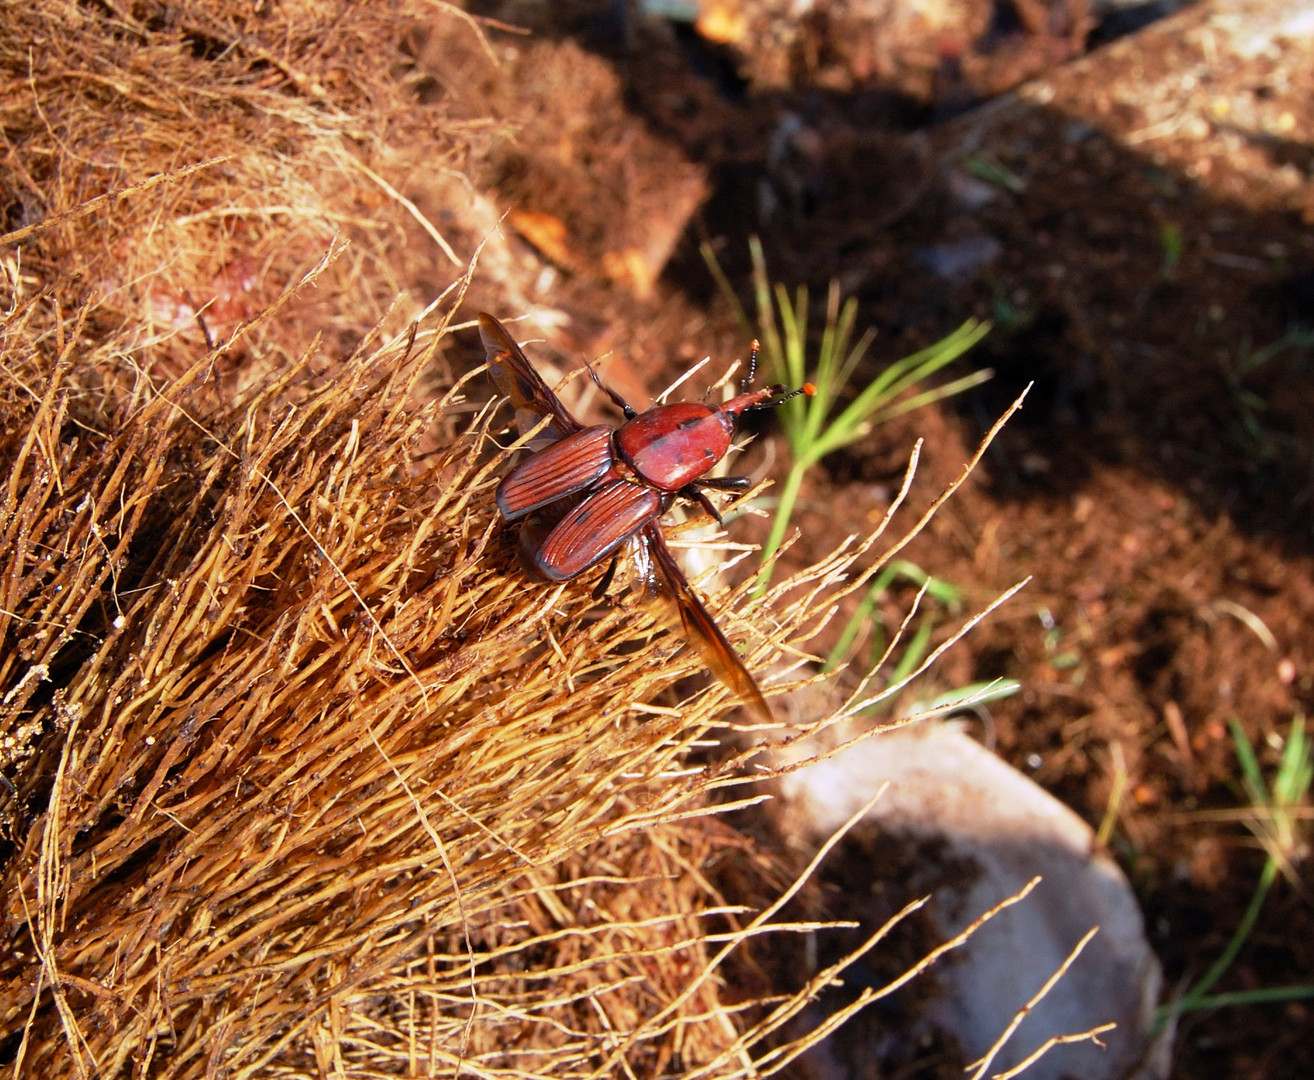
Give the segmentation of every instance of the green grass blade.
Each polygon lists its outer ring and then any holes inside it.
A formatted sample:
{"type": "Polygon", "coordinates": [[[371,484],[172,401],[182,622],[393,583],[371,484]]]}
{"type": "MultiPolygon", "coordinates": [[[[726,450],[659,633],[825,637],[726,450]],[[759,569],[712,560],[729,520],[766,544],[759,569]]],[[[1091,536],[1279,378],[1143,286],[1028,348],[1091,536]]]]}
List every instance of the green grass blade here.
{"type": "Polygon", "coordinates": [[[1231,719],[1229,723],[1234,749],[1240,768],[1243,786],[1252,802],[1259,805],[1267,804],[1270,800],[1268,788],[1257,759],[1249,740],[1238,721],[1231,719]]]}
{"type": "Polygon", "coordinates": [[[986,682],[972,683],[943,692],[909,710],[909,715],[920,715],[926,713],[949,714],[961,708],[969,708],[1008,698],[1020,692],[1021,682],[1011,679],[997,679],[986,682]]]}

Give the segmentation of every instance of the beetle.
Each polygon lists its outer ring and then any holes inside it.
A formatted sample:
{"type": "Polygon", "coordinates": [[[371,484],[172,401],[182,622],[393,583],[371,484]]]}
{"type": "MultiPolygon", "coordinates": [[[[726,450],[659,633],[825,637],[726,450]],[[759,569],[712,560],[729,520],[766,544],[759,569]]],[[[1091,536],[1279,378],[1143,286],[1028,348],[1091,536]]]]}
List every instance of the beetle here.
{"type": "Polygon", "coordinates": [[[686,635],[709,668],[761,718],[769,721],[772,714],[756,683],[687,580],[665,541],[659,520],[679,497],[696,502],[722,525],[723,521],[705,491],[744,491],[751,485],[747,477],[709,477],[707,473],[728,453],[737,420],[747,412],[777,405],[798,393],[815,393],[810,384],[790,392],[778,385],[749,390],[756,369],[757,341],[750,350],[749,371],[739,394],[723,405],[688,402],[657,405],[640,414],[601,381],[589,365],[589,375],[626,418],[620,427],[581,424],[547,386],[507,330],[495,317],[483,312],[477,318],[490,372],[499,389],[512,401],[521,435],[543,427],[529,442],[531,453],[503,478],[497,490],[498,510],[507,522],[522,522],[522,554],[532,573],[552,581],[572,580],[611,556],[611,564],[595,592],[600,597],[611,581],[621,546],[631,541],[648,587],[666,587],[676,602],[686,635]]]}

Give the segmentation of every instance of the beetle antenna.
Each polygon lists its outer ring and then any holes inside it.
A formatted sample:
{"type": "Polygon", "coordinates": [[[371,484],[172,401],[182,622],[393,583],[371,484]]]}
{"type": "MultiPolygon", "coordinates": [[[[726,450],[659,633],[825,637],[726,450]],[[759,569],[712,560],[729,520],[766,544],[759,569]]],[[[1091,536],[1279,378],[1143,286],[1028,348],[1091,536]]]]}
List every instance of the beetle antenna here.
{"type": "Polygon", "coordinates": [[[626,402],[619,394],[603,383],[591,364],[585,361],[585,365],[592,380],[622,412],[627,420],[632,420],[638,416],[638,412],[626,402]]]}
{"type": "Polygon", "coordinates": [[[742,391],[746,392],[754,381],[757,369],[757,363],[760,350],[760,342],[756,339],[751,340],[748,362],[748,373],[741,385],[742,391]]]}
{"type": "Polygon", "coordinates": [[[787,391],[783,385],[772,387],[773,397],[767,400],[749,406],[745,411],[756,411],[775,407],[783,404],[801,394],[810,397],[815,395],[817,391],[815,385],[811,383],[805,383],[800,387],[787,391]]]}

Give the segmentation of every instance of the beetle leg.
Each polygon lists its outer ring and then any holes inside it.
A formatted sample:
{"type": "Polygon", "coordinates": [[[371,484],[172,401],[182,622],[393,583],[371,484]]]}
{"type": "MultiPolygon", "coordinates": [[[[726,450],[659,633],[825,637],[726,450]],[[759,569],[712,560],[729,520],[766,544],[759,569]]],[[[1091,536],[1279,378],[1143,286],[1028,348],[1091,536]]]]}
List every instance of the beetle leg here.
{"type": "Polygon", "coordinates": [[[690,484],[681,493],[691,500],[697,502],[723,529],[725,524],[721,514],[716,507],[698,486],[690,484]]]}
{"type": "Polygon", "coordinates": [[[617,549],[613,554],[607,569],[592,591],[592,597],[595,602],[601,602],[608,592],[616,574],[621,549],[617,549]]]}
{"type": "Polygon", "coordinates": [[[586,367],[592,380],[622,412],[627,420],[633,420],[639,415],[636,410],[625,401],[619,394],[603,383],[591,365],[586,362],[586,367]]]}
{"type": "Polygon", "coordinates": [[[752,482],[748,477],[738,476],[729,476],[727,477],[702,477],[696,481],[696,486],[720,491],[739,492],[746,491],[752,486],[752,482]]]}
{"type": "Polygon", "coordinates": [[[725,523],[717,507],[707,498],[702,489],[708,489],[729,492],[743,492],[752,486],[752,481],[746,477],[704,477],[680,490],[680,494],[689,500],[698,502],[702,507],[720,526],[724,527],[725,523]]]}

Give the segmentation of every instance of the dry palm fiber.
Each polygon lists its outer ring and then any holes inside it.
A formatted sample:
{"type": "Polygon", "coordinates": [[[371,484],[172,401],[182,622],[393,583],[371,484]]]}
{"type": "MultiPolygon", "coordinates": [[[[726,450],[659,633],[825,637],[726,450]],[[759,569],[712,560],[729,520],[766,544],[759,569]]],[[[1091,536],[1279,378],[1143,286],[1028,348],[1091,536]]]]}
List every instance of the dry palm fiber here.
{"type": "Polygon", "coordinates": [[[13,11],[0,34],[8,91],[4,97],[6,227],[3,380],[0,703],[5,953],[0,960],[0,1066],[18,1075],[319,1073],[342,1064],[388,1072],[507,1067],[523,1075],[572,1073],[638,1031],[620,1057],[644,1071],[718,1061],[721,1074],[741,1067],[734,1029],[715,1004],[715,980],[692,977],[706,962],[699,915],[717,902],[695,873],[717,833],[701,823],[655,824],[669,808],[695,803],[696,780],[662,781],[712,714],[711,706],[642,723],[626,706],[692,666],[654,667],[650,653],[607,659],[614,640],[642,641],[661,612],[625,611],[583,627],[581,598],[528,589],[495,530],[477,437],[447,447],[419,481],[409,451],[431,418],[409,407],[419,360],[398,347],[344,361],[396,293],[397,240],[406,222],[354,162],[394,163],[396,145],[425,140],[429,168],[460,158],[460,135],[387,69],[399,36],[433,6],[279,5],[254,18],[248,5],[209,4],[94,9],[71,4],[13,11]],[[206,355],[196,311],[220,340],[319,259],[332,237],[345,232],[354,242],[279,313],[206,355]],[[524,643],[548,626],[562,650],[525,662],[524,643]]]}
{"type": "MultiPolygon", "coordinates": [[[[0,1075],[472,1075],[749,1074],[758,1043],[795,1005],[750,1021],[722,1005],[716,990],[725,942],[707,939],[710,917],[735,925],[702,870],[737,840],[697,815],[742,775],[737,760],[694,769],[686,756],[727,704],[716,686],[676,709],[668,687],[698,667],[671,633],[671,611],[631,602],[594,618],[587,584],[551,589],[526,583],[492,509],[498,464],[469,415],[445,413],[439,451],[416,460],[438,410],[415,407],[422,366],[452,346],[442,321],[410,342],[374,328],[400,290],[405,317],[433,292],[394,278],[409,220],[358,165],[398,163],[397,143],[429,136],[440,162],[460,161],[464,135],[416,103],[390,65],[408,22],[434,6],[204,4],[15,8],[0,29],[6,211],[0,307],[0,920],[0,1075]],[[263,316],[264,305],[309,270],[313,281],[263,316]],[[314,270],[335,235],[353,242],[314,270]]],[[[722,615],[755,667],[827,613],[846,564],[840,557],[805,574],[793,604],[762,607],[750,626],[722,615]]]]}
{"type": "MultiPolygon", "coordinates": [[[[682,768],[684,750],[712,724],[723,695],[716,688],[677,711],[637,712],[633,707],[696,666],[657,625],[671,622],[662,605],[628,605],[586,622],[587,589],[527,588],[493,511],[494,462],[485,462],[478,430],[458,440],[417,480],[408,451],[430,418],[405,407],[418,360],[403,358],[404,343],[354,361],[292,409],[275,383],[196,424],[187,410],[202,395],[206,359],[149,398],[98,403],[112,436],[77,425],[83,370],[106,358],[79,326],[38,333],[42,304],[29,300],[10,317],[4,361],[3,656],[0,660],[6,776],[4,930],[13,947],[0,963],[0,1046],[34,1075],[110,1074],[128,1066],[180,1077],[278,1064],[304,1072],[321,1044],[380,1058],[413,1052],[450,1070],[458,1057],[517,1063],[523,1075],[562,1074],[659,1013],[691,985],[681,976],[705,962],[697,922],[716,899],[682,868],[697,866],[716,833],[677,819],[731,774],[682,768]],[[556,644],[526,663],[524,642],[539,635],[556,644]],[[407,1037],[379,1027],[403,1010],[407,1037]]],[[[718,1055],[733,1027],[710,1022],[712,982],[695,980],[687,1006],[621,1053],[635,1068],[677,1052],[686,1066],[718,1055]]]]}

